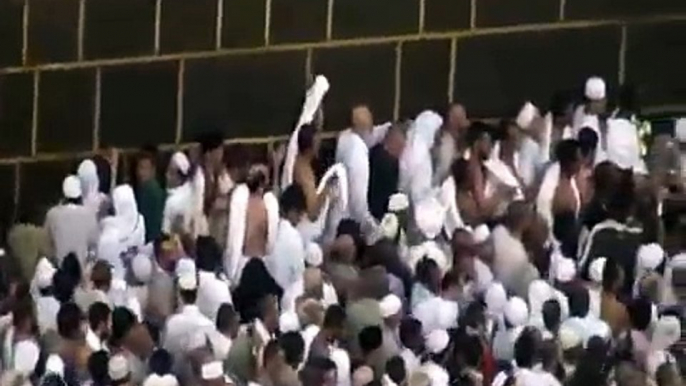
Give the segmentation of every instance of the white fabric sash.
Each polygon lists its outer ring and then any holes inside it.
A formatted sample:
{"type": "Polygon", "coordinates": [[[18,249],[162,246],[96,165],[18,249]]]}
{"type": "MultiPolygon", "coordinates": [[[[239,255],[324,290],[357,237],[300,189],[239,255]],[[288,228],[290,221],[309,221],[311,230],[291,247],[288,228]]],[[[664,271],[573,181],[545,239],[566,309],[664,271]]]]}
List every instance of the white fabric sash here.
{"type": "Polygon", "coordinates": [[[322,193],[333,177],[337,177],[336,194],[335,198],[330,197],[326,197],[325,202],[321,209],[319,216],[315,221],[311,221],[305,217],[298,225],[298,229],[305,240],[306,241],[314,241],[320,239],[323,235],[328,238],[331,228],[335,232],[336,227],[347,210],[348,204],[348,186],[347,173],[345,167],[342,163],[337,163],[327,170],[319,184],[317,190],[318,195],[322,193]]]}

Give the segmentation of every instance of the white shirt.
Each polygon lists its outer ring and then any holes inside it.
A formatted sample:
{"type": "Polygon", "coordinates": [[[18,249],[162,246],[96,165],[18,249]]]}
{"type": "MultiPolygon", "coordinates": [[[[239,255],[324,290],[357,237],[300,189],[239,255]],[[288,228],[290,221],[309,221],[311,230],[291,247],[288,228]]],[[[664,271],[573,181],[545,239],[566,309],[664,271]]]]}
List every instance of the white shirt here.
{"type": "Polygon", "coordinates": [[[229,289],[229,283],[218,278],[214,273],[200,270],[198,273],[198,282],[197,299],[196,303],[201,313],[211,321],[216,320],[216,315],[220,306],[224,303],[233,304],[231,295],[229,289]]]}
{"type": "Polygon", "coordinates": [[[208,335],[214,356],[215,360],[222,361],[226,360],[232,346],[232,340],[228,337],[215,329],[210,331],[208,335]]]}
{"type": "Polygon", "coordinates": [[[193,305],[186,305],[182,307],[181,312],[170,317],[167,321],[165,328],[165,333],[163,341],[163,347],[167,350],[173,353],[181,353],[186,351],[193,334],[202,331],[211,331],[214,326],[212,322],[200,312],[197,306],[193,305]]]}
{"type": "Polygon", "coordinates": [[[182,218],[182,223],[184,226],[184,230],[191,231],[190,226],[194,207],[193,202],[192,186],[188,183],[169,190],[165,205],[163,214],[162,229],[163,233],[170,233],[175,222],[178,218],[182,218]]]}
{"type": "Polygon", "coordinates": [[[65,256],[71,252],[75,252],[83,267],[84,265],[90,248],[94,247],[97,243],[99,229],[96,218],[95,212],[81,205],[67,204],[65,205],[59,205],[50,209],[46,216],[45,226],[50,240],[54,249],[54,255],[60,263],[65,256]]]}
{"type": "Polygon", "coordinates": [[[407,374],[411,374],[418,369],[421,365],[421,361],[413,351],[408,348],[403,348],[400,354],[404,362],[407,374]]]}
{"type": "Polygon", "coordinates": [[[57,331],[57,314],[60,308],[60,303],[52,296],[41,296],[36,299],[36,309],[38,326],[41,334],[43,334],[49,330],[57,331]]]}
{"type": "Polygon", "coordinates": [[[287,219],[280,218],[274,249],[264,260],[266,268],[282,289],[287,289],[294,283],[301,278],[305,268],[305,246],[301,234],[287,219]]]}

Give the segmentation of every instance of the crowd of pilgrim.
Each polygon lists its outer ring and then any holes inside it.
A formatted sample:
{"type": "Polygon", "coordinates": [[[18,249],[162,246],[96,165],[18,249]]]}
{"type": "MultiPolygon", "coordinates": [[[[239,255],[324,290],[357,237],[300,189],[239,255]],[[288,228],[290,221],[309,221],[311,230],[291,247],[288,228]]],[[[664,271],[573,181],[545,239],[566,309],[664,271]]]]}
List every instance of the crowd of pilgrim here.
{"type": "Polygon", "coordinates": [[[367,105],[352,106],[350,128],[339,132],[332,166],[319,158],[323,100],[331,85],[319,75],[305,96],[302,113],[288,142],[272,152],[267,162],[259,162],[240,146],[225,147],[222,136],[208,132],[195,147],[174,153],[167,165],[159,165],[155,147],[147,147],[137,154],[128,183],[118,185],[116,153],[84,160],[62,183],[62,200],[39,221],[22,219],[8,233],[8,257],[16,269],[5,272],[5,293],[0,304],[1,385],[173,386],[177,385],[236,386],[648,386],[681,386],[680,347],[686,268],[686,249],[666,252],[662,246],[661,193],[679,184],[646,162],[645,125],[626,96],[610,109],[603,79],[588,78],[581,99],[559,92],[545,111],[527,102],[515,116],[496,125],[469,120],[465,107],[455,103],[444,112],[425,111],[409,121],[376,125],[367,105]]]}

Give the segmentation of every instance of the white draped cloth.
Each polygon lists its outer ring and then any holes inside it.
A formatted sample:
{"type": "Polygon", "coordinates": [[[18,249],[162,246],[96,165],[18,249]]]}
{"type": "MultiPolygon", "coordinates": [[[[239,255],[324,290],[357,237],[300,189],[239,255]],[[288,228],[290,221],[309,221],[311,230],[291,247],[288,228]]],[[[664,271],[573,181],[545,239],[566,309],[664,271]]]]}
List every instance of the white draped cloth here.
{"type": "Polygon", "coordinates": [[[434,144],[437,133],[443,122],[442,118],[436,113],[432,111],[424,111],[418,115],[410,128],[408,135],[408,142],[400,161],[400,189],[409,196],[411,202],[416,203],[436,193],[432,186],[434,172],[433,168],[431,150],[434,144]]]}
{"type": "Polygon", "coordinates": [[[643,174],[647,173],[646,166],[641,156],[641,146],[639,138],[638,129],[635,123],[628,119],[622,118],[613,118],[607,120],[607,145],[608,143],[607,156],[608,160],[614,163],[624,169],[631,169],[637,173],[643,174]]]}
{"type": "Polygon", "coordinates": [[[96,165],[92,160],[86,159],[80,163],[77,171],[77,175],[81,183],[83,205],[88,208],[93,210],[97,214],[100,210],[102,202],[106,198],[99,190],[100,183],[96,165]]]}
{"type": "Polygon", "coordinates": [[[271,275],[282,289],[286,289],[301,277],[305,269],[305,245],[299,231],[286,219],[281,218],[279,222],[278,232],[272,253],[265,257],[265,266],[271,275]]]}
{"type": "Polygon", "coordinates": [[[322,178],[317,188],[317,195],[321,194],[330,182],[332,178],[336,178],[336,184],[334,188],[334,194],[326,198],[319,215],[315,221],[311,221],[305,217],[301,220],[297,227],[305,242],[312,241],[310,242],[319,241],[329,242],[333,241],[339,223],[344,217],[348,209],[349,190],[348,179],[348,175],[345,166],[341,163],[337,163],[328,169],[322,178]]]}

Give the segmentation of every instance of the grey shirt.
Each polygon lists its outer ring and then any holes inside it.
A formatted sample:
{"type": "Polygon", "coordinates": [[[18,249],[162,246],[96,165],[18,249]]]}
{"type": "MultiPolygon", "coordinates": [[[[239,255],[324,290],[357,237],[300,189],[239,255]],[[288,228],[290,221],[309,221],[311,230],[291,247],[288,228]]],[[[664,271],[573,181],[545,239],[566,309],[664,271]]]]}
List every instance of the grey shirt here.
{"type": "Polygon", "coordinates": [[[95,212],[85,206],[72,204],[65,204],[56,206],[50,209],[46,217],[45,227],[57,261],[61,264],[62,261],[67,254],[74,252],[83,267],[84,266],[88,255],[88,251],[96,246],[99,230],[95,212]]]}

